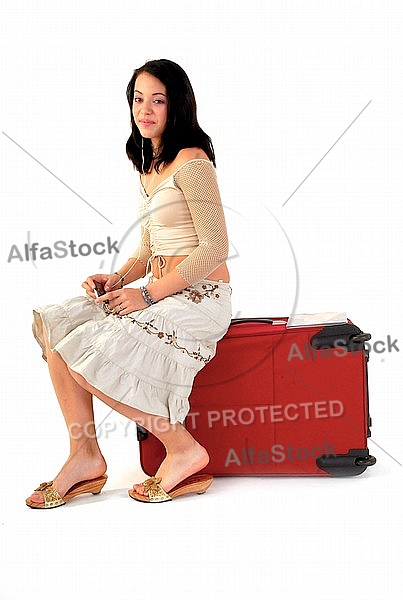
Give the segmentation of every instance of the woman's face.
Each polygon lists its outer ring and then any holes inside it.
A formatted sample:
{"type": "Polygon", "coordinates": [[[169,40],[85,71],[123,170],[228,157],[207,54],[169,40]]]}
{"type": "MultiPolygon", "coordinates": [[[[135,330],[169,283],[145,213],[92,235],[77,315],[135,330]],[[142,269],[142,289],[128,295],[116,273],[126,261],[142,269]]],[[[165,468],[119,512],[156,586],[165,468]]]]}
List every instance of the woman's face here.
{"type": "Polygon", "coordinates": [[[145,138],[150,138],[155,149],[160,145],[161,138],[166,126],[167,120],[167,105],[168,99],[165,85],[158,79],[149,73],[143,72],[136,78],[135,85],[133,103],[132,109],[135,122],[141,134],[145,138]]]}

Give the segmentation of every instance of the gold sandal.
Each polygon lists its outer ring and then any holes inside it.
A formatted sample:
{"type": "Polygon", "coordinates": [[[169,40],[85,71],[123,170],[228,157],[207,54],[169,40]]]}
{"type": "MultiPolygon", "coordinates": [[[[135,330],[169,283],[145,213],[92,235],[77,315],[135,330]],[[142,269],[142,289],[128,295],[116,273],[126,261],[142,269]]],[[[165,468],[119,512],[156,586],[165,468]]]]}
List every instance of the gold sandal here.
{"type": "Polygon", "coordinates": [[[129,490],[128,494],[133,499],[143,502],[163,502],[171,500],[179,496],[190,493],[194,493],[201,494],[205,493],[210,486],[213,480],[212,475],[202,474],[190,476],[178,484],[168,493],[159,485],[162,479],[161,477],[152,477],[144,481],[141,485],[144,486],[147,496],[138,493],[133,490],[129,490]]]}
{"type": "Polygon", "coordinates": [[[108,476],[105,474],[97,478],[80,482],[72,486],[65,495],[64,497],[61,497],[57,490],[53,486],[53,481],[43,483],[34,491],[41,491],[44,497],[44,502],[38,503],[34,502],[28,498],[26,500],[26,504],[31,508],[46,509],[61,506],[76,496],[86,493],[91,493],[95,495],[100,493],[105,484],[108,476]]]}

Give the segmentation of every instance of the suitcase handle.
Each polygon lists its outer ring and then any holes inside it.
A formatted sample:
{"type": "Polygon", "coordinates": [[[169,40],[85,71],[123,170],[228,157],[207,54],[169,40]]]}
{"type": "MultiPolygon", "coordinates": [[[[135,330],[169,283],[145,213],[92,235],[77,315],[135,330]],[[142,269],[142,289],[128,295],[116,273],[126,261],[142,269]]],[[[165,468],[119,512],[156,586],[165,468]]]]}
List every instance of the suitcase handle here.
{"type": "Polygon", "coordinates": [[[263,318],[235,318],[231,320],[231,325],[235,325],[245,323],[253,323],[255,322],[260,323],[273,324],[273,319],[265,318],[261,317],[263,318]]]}

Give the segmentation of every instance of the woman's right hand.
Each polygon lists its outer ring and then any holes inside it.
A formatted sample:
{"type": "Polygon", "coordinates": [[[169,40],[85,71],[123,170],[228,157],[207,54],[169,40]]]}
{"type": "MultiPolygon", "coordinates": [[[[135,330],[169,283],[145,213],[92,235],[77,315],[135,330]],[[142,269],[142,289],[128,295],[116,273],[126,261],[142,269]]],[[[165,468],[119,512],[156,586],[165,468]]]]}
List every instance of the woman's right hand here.
{"type": "Polygon", "coordinates": [[[106,292],[120,287],[118,284],[121,278],[118,274],[115,273],[111,274],[95,274],[87,277],[87,278],[82,284],[82,286],[88,295],[95,300],[96,296],[94,292],[95,286],[94,280],[100,283],[104,286],[106,292]]]}

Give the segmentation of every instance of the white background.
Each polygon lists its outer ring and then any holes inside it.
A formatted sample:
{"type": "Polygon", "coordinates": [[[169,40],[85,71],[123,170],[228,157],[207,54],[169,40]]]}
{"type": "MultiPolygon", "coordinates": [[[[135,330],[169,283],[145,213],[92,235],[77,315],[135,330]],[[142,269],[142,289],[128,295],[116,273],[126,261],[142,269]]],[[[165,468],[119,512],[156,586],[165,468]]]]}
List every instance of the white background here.
{"type": "MultiPolygon", "coordinates": [[[[257,594],[282,600],[293,596],[314,600],[401,598],[402,484],[402,376],[401,261],[402,257],[401,148],[402,5],[397,1],[277,1],[221,2],[207,0],[66,2],[13,0],[3,3],[3,101],[1,239],[2,321],[1,495],[2,581],[0,596],[8,600],[51,595],[60,598],[113,597],[250,598],[257,594]],[[137,179],[124,151],[129,130],[129,109],[124,92],[134,69],[153,57],[176,60],[188,73],[197,96],[199,121],[214,141],[220,187],[229,227],[234,313],[243,316],[287,316],[292,312],[343,311],[376,341],[397,340],[397,349],[372,354],[369,365],[372,435],[367,444],[378,463],[358,478],[334,479],[263,478],[217,479],[206,496],[188,497],[149,509],[127,498],[127,489],[142,477],[134,431],[117,413],[109,416],[99,444],[108,460],[109,481],[101,496],[80,498],[56,511],[30,511],[24,501],[38,483],[52,478],[66,458],[67,440],[46,369],[31,333],[31,308],[81,293],[81,281],[90,273],[113,270],[109,255],[30,261],[8,260],[13,244],[22,251],[28,239],[50,247],[57,239],[79,244],[121,239],[136,220],[137,179]]],[[[137,244],[136,229],[124,243],[117,267],[137,244]]],[[[109,413],[97,400],[96,413],[99,421],[109,413]]]]}

